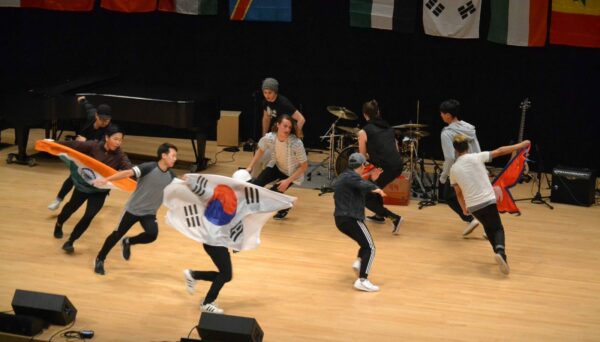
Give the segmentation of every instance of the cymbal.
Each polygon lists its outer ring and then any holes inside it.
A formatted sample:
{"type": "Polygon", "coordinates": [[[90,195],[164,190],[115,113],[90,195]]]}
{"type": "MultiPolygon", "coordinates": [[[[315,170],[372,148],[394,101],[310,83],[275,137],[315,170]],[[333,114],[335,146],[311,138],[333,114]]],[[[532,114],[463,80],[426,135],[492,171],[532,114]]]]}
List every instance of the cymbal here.
{"type": "Polygon", "coordinates": [[[391,126],[395,129],[415,129],[427,127],[429,125],[423,124],[416,124],[411,123],[407,124],[403,124],[394,126],[391,126]]]}
{"type": "Polygon", "coordinates": [[[341,130],[349,133],[356,134],[360,131],[360,128],[354,127],[337,126],[335,127],[341,130]]]}
{"type": "Polygon", "coordinates": [[[358,116],[353,112],[349,110],[344,107],[334,106],[327,106],[327,110],[332,114],[342,119],[353,120],[359,119],[358,118],[358,116]]]}
{"type": "Polygon", "coordinates": [[[430,135],[430,133],[425,131],[406,131],[408,132],[404,132],[403,135],[406,136],[413,138],[417,138],[418,139],[426,137],[430,135]]]}

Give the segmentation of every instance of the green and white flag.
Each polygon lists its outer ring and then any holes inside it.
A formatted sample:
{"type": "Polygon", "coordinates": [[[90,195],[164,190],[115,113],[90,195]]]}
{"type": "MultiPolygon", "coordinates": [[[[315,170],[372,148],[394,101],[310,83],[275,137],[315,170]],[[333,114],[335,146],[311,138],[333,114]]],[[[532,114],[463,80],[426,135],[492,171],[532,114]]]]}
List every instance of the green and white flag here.
{"type": "Polygon", "coordinates": [[[417,2],[413,0],[350,0],[350,26],[356,27],[371,28],[398,31],[398,32],[411,33],[415,31],[415,21],[417,10],[417,2]]]}

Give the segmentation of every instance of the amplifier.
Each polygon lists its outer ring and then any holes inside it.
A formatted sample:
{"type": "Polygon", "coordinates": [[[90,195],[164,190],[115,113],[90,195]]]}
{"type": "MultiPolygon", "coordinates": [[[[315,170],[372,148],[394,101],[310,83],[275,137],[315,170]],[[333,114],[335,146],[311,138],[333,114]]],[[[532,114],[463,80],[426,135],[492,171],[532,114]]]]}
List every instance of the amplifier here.
{"type": "Polygon", "coordinates": [[[583,206],[591,206],[595,201],[596,171],[584,168],[579,169],[568,167],[557,166],[553,170],[552,179],[551,196],[550,198],[552,202],[571,204],[583,206]]]}

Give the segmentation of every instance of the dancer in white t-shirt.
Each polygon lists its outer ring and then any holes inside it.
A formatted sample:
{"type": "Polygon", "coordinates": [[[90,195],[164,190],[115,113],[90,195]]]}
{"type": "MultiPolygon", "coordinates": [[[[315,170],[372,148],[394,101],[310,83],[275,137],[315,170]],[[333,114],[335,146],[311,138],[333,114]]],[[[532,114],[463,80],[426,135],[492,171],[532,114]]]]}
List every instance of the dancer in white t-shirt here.
{"type": "Polygon", "coordinates": [[[453,145],[458,156],[450,171],[450,183],[455,190],[464,215],[472,214],[482,224],[494,251],[496,260],[502,273],[506,274],[510,273],[505,250],[505,234],[496,204],[496,196],[484,164],[499,156],[506,155],[530,145],[530,141],[526,140],[514,145],[504,146],[490,152],[468,153],[469,138],[459,133],[453,139],[453,145]]]}

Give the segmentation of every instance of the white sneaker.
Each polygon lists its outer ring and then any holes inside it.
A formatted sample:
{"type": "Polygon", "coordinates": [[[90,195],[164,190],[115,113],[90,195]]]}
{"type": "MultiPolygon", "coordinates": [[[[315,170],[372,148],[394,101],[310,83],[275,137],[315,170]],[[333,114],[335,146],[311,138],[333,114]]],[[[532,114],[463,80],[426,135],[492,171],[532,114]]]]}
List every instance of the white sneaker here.
{"type": "Polygon", "coordinates": [[[201,310],[204,312],[219,314],[223,314],[224,312],[224,310],[220,308],[213,302],[214,303],[209,303],[202,305],[201,306],[201,310]]]}
{"type": "Polygon", "coordinates": [[[196,281],[192,276],[191,271],[190,269],[187,269],[183,271],[184,275],[184,278],[187,292],[191,295],[195,293],[195,289],[196,281]]]}
{"type": "Polygon", "coordinates": [[[358,278],[354,283],[354,288],[358,290],[369,292],[376,292],[380,290],[381,289],[377,286],[373,284],[367,279],[362,279],[358,278]]]}
{"type": "Polygon", "coordinates": [[[477,219],[474,218],[467,226],[464,230],[462,234],[463,237],[465,237],[471,233],[480,223],[477,219]]]}
{"type": "Polygon", "coordinates": [[[52,211],[54,211],[58,209],[62,200],[63,199],[60,199],[56,198],[53,202],[49,204],[47,208],[52,211]]]}
{"type": "Polygon", "coordinates": [[[508,274],[510,273],[510,269],[509,266],[502,256],[502,255],[498,253],[496,254],[495,255],[495,259],[499,266],[500,271],[504,274],[508,274]]]}
{"type": "Polygon", "coordinates": [[[361,260],[362,259],[358,258],[353,262],[352,267],[354,270],[357,276],[359,276],[361,264],[361,260]]]}

